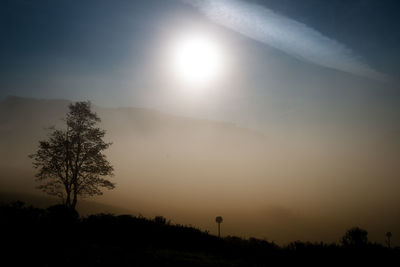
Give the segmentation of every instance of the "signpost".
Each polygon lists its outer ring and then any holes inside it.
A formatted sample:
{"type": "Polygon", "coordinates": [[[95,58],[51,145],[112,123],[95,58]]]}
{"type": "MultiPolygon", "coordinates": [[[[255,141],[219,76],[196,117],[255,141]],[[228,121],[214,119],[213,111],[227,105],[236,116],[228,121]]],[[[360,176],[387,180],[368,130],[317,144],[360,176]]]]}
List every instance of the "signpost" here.
{"type": "Polygon", "coordinates": [[[218,222],[218,237],[220,237],[220,224],[223,222],[223,218],[221,216],[217,216],[216,219],[217,224],[218,222]]]}

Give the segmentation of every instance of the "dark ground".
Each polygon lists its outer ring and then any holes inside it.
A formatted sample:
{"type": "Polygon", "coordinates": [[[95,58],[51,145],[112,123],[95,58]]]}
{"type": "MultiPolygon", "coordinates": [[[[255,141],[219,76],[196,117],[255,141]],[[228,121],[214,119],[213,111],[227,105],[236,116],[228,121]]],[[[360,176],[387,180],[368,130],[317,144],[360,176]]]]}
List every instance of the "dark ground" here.
{"type": "Polygon", "coordinates": [[[368,263],[377,263],[379,267],[390,263],[395,265],[400,263],[400,248],[389,249],[381,245],[367,242],[355,245],[346,245],[302,242],[298,241],[282,247],[270,242],[253,238],[247,240],[236,237],[219,238],[191,227],[171,224],[162,216],[151,219],[122,215],[100,214],[81,217],[74,211],[68,210],[60,206],[54,206],[47,209],[40,209],[25,205],[21,202],[0,205],[1,253],[0,266],[169,266],[268,266],[301,264],[322,266],[353,265],[358,266],[368,263]]]}

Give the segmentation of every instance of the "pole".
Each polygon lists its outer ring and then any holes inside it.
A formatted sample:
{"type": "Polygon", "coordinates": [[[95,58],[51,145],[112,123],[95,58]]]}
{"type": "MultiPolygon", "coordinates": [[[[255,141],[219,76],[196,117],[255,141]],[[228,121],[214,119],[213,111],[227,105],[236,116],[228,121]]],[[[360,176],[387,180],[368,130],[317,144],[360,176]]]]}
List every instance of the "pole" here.
{"type": "Polygon", "coordinates": [[[218,222],[218,236],[220,239],[220,224],[222,223],[223,219],[221,216],[217,216],[216,219],[217,224],[218,222]]]}

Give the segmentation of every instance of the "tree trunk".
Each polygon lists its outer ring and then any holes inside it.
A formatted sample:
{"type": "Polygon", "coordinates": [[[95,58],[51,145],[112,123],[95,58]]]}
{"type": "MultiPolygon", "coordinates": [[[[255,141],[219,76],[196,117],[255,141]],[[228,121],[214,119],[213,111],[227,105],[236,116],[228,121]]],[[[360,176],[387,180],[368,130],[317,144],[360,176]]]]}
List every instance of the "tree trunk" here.
{"type": "Polygon", "coordinates": [[[65,206],[69,208],[70,206],[71,208],[71,195],[70,191],[66,190],[66,194],[67,194],[65,202],[65,206]]]}
{"type": "Polygon", "coordinates": [[[74,189],[73,199],[72,203],[70,207],[74,209],[75,209],[77,202],[77,193],[74,189]]]}

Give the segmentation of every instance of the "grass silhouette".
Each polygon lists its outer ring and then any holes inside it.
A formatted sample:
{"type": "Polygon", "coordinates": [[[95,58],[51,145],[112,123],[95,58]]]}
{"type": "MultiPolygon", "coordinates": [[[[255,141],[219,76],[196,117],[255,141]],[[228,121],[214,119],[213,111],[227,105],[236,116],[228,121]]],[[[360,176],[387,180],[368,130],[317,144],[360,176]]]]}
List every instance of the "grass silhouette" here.
{"type": "Polygon", "coordinates": [[[374,261],[385,262],[397,262],[400,258],[400,248],[394,248],[390,249],[379,244],[367,243],[360,247],[338,244],[313,243],[297,241],[284,246],[279,246],[274,243],[254,238],[247,239],[231,236],[220,238],[195,228],[171,223],[161,216],[151,219],[126,215],[99,214],[79,217],[78,213],[61,205],[52,206],[46,210],[24,205],[21,201],[0,205],[0,220],[2,243],[2,261],[10,262],[14,265],[24,264],[38,266],[268,266],[272,264],[297,264],[301,263],[325,265],[334,263],[339,264],[346,262],[357,264],[374,261]]]}

